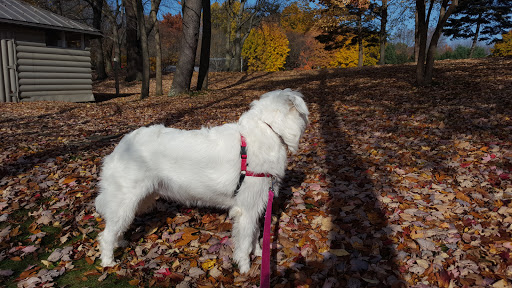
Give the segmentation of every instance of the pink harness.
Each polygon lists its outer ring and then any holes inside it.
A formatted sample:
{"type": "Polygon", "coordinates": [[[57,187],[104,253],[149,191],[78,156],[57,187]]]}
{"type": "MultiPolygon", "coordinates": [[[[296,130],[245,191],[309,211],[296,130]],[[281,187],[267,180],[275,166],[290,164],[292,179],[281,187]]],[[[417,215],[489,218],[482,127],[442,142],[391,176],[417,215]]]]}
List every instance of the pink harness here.
{"type": "MultiPolygon", "coordinates": [[[[273,197],[274,199],[273,182],[269,189],[268,194],[268,199],[265,217],[264,230],[263,237],[261,266],[260,283],[261,288],[270,288],[270,245],[271,223],[271,216],[273,197]]],[[[256,173],[251,171],[247,171],[247,144],[244,136],[240,135],[241,137],[241,172],[239,181],[237,187],[235,191],[235,197],[238,192],[241,186],[243,181],[246,176],[257,177],[274,177],[270,174],[266,173],[256,173]]]]}

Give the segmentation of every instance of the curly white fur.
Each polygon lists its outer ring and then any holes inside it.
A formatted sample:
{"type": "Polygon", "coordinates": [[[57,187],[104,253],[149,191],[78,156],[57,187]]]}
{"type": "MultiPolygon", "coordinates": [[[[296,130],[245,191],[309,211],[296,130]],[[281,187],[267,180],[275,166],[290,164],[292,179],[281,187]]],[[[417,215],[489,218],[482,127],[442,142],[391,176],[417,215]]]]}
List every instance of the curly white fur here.
{"type": "Polygon", "coordinates": [[[269,173],[275,176],[279,182],[284,176],[287,163],[287,148],[293,152],[297,151],[300,138],[308,122],[308,109],[299,92],[286,89],[267,93],[251,103],[251,109],[243,114],[237,122],[216,127],[190,131],[168,128],[161,125],[140,128],[126,135],[110,155],[104,159],[99,186],[99,193],[95,202],[97,211],[103,216],[106,222],[105,230],[99,236],[102,266],[114,266],[113,249],[121,245],[124,232],[128,229],[136,214],[150,210],[158,195],[188,205],[213,206],[230,210],[230,216],[234,218],[233,235],[235,246],[233,259],[238,263],[241,273],[247,272],[250,267],[249,253],[261,254],[258,242],[259,233],[258,222],[268,200],[269,177],[246,177],[235,198],[234,193],[240,174],[240,133],[246,138],[249,170],[258,173],[269,173]]]}

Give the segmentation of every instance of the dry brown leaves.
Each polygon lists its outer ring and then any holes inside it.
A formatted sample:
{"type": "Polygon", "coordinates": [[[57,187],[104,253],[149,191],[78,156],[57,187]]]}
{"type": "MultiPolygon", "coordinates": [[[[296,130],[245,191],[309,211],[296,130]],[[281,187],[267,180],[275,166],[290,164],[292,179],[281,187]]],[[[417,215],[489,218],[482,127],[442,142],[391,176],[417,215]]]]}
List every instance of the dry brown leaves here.
{"type": "MultiPolygon", "coordinates": [[[[258,284],[259,259],[255,258],[249,275],[239,275],[232,262],[231,223],[224,211],[190,208],[159,200],[156,210],[136,219],[127,235],[128,247],[117,249],[116,258],[122,262],[114,268],[100,269],[95,236],[105,225],[93,207],[101,159],[110,152],[124,134],[140,126],[161,123],[183,129],[192,129],[235,121],[253,99],[266,91],[289,87],[303,91],[311,111],[311,121],[298,153],[290,156],[289,169],[280,198],[274,207],[274,225],[272,251],[272,287],[510,287],[512,276],[512,135],[512,59],[486,59],[482,60],[436,62],[436,84],[428,89],[413,86],[414,66],[389,66],[358,69],[243,74],[239,73],[212,73],[210,81],[212,90],[191,96],[160,97],[138,100],[137,85],[123,85],[123,97],[97,103],[28,103],[0,105],[0,276],[7,285],[26,287],[76,286],[76,280],[91,279],[99,285],[117,286],[250,287],[258,284]]],[[[113,94],[112,82],[98,83],[96,89],[104,100],[113,94]]]]}

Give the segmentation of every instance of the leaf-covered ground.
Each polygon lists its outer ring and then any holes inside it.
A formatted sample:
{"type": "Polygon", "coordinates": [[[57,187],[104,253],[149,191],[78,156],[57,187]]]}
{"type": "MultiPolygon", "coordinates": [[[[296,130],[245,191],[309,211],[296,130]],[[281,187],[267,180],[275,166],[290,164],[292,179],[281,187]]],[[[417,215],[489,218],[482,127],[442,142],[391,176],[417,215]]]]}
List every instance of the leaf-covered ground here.
{"type": "Polygon", "coordinates": [[[429,88],[417,88],[413,85],[414,65],[392,66],[357,69],[264,73],[213,73],[210,78],[210,91],[189,96],[137,98],[138,85],[122,83],[122,97],[108,100],[114,91],[112,81],[96,84],[100,103],[1,103],[0,109],[0,283],[9,287],[122,287],[130,286],[225,287],[259,285],[259,258],[254,258],[250,274],[241,276],[232,261],[231,221],[224,211],[191,208],[160,200],[154,211],[137,218],[126,235],[130,246],[116,250],[116,258],[122,262],[114,268],[102,269],[99,265],[96,237],[105,225],[93,206],[101,161],[116,145],[124,134],[138,127],[155,123],[186,129],[193,129],[236,121],[252,101],[266,91],[289,87],[303,91],[311,112],[311,121],[297,154],[291,155],[283,190],[273,210],[272,287],[511,287],[512,278],[512,59],[497,59],[436,62],[435,85],[429,88]]]}

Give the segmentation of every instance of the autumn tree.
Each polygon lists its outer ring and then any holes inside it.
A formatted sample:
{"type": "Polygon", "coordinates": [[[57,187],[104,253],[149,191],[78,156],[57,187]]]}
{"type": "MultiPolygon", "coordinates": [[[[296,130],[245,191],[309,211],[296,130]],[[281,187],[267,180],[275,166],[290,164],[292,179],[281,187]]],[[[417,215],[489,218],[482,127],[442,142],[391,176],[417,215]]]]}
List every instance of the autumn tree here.
{"type": "Polygon", "coordinates": [[[493,42],[495,36],[503,33],[512,27],[512,20],[509,15],[512,10],[512,1],[504,0],[473,0],[471,1],[461,1],[454,13],[453,17],[448,20],[443,30],[443,33],[454,38],[472,39],[472,43],[469,55],[469,59],[472,57],[478,41],[488,41],[489,44],[493,42]]]}
{"type": "Polygon", "coordinates": [[[183,27],[183,20],[181,14],[173,15],[169,13],[163,15],[163,18],[160,24],[160,28],[162,43],[163,62],[167,64],[177,64],[181,40],[181,36],[183,27]]]}
{"type": "Polygon", "coordinates": [[[358,49],[358,67],[362,67],[364,62],[364,50],[363,39],[370,37],[376,34],[373,20],[375,17],[375,6],[366,1],[351,1],[329,0],[321,0],[320,2],[326,7],[322,19],[322,25],[325,32],[316,39],[324,43],[328,43],[327,49],[335,49],[345,47],[347,39],[351,39],[350,45],[357,45],[358,49]],[[339,38],[340,35],[356,35],[356,37],[345,37],[339,38]],[[339,39],[343,39],[340,43],[339,39]]]}
{"type": "Polygon", "coordinates": [[[294,2],[284,8],[280,15],[280,24],[282,28],[286,31],[291,31],[304,34],[311,30],[315,23],[315,11],[311,8],[307,2],[294,2]]]}
{"type": "Polygon", "coordinates": [[[325,68],[329,68],[332,63],[335,56],[336,51],[326,49],[325,44],[319,42],[316,38],[320,32],[312,30],[305,34],[305,49],[301,51],[300,56],[300,63],[299,68],[308,70],[310,69],[325,68]]]}
{"type": "Polygon", "coordinates": [[[244,45],[242,55],[247,59],[248,71],[278,71],[283,69],[289,50],[288,46],[289,42],[284,33],[276,24],[263,23],[260,28],[252,30],[244,45]]]}
{"type": "Polygon", "coordinates": [[[428,28],[432,14],[432,11],[435,5],[435,0],[429,0],[428,11],[425,0],[416,0],[416,9],[418,17],[418,22],[419,48],[418,59],[416,69],[416,80],[417,84],[423,86],[430,85],[432,81],[436,48],[441,35],[442,30],[448,19],[454,12],[458,5],[459,1],[457,0],[442,0],[440,5],[439,16],[434,32],[428,42],[428,28]]]}
{"type": "Polygon", "coordinates": [[[221,6],[224,11],[221,15],[221,18],[215,20],[224,22],[225,34],[226,38],[225,45],[225,70],[234,71],[239,71],[241,66],[242,48],[252,29],[258,26],[262,19],[266,16],[277,13],[279,6],[277,0],[257,0],[253,3],[246,0],[227,0],[221,6]]]}
{"type": "MultiPolygon", "coordinates": [[[[339,41],[347,43],[342,47],[334,51],[334,56],[330,63],[329,62],[329,67],[346,68],[359,66],[359,54],[360,48],[356,45],[352,45],[349,43],[354,42],[349,38],[353,38],[357,36],[351,35],[338,37],[346,37],[350,39],[342,40],[339,41]]],[[[368,39],[371,41],[363,40],[364,50],[364,55],[363,66],[371,66],[376,65],[379,59],[379,47],[373,43],[378,41],[376,36],[372,39],[368,39]]]]}
{"type": "Polygon", "coordinates": [[[317,13],[316,9],[311,8],[308,2],[303,1],[301,2],[294,2],[284,8],[280,15],[279,24],[284,31],[289,41],[289,47],[290,49],[286,63],[286,69],[292,69],[299,68],[305,64],[301,59],[302,55],[309,54],[305,51],[310,49],[309,44],[313,44],[308,41],[313,31],[312,30],[317,19],[317,13]]]}
{"type": "Polygon", "coordinates": [[[502,34],[502,40],[499,41],[495,43],[494,47],[491,52],[493,56],[512,56],[512,31],[511,29],[508,33],[504,34],[502,34]]]}

